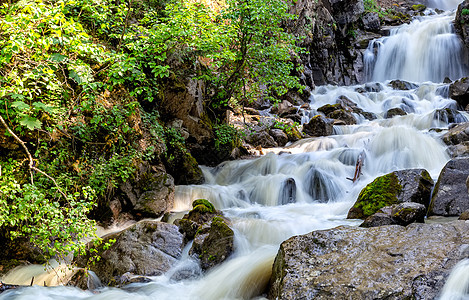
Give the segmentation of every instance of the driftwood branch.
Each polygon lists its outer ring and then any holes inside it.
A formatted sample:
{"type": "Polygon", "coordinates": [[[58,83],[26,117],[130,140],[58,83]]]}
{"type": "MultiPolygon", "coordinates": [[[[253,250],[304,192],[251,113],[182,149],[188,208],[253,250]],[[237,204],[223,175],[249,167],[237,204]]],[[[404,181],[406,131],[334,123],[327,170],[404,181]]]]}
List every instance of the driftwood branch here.
{"type": "Polygon", "coordinates": [[[33,177],[33,171],[37,172],[45,176],[52,181],[57,188],[60,194],[67,200],[67,198],[65,194],[61,189],[54,178],[53,178],[49,175],[43,171],[35,167],[35,162],[24,141],[23,141],[10,129],[8,125],[5,121],[1,115],[0,117],[0,121],[6,129],[23,148],[25,151],[27,155],[29,162],[29,167],[31,178],[31,183],[34,184],[33,177]]]}

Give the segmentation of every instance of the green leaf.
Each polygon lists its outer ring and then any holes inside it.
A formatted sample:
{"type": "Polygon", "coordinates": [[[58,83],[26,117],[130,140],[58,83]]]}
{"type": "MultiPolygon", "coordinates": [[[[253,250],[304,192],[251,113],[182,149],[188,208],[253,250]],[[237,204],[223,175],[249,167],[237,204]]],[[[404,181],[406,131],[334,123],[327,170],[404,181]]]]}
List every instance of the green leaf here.
{"type": "Polygon", "coordinates": [[[32,104],[36,110],[42,110],[48,113],[55,113],[56,109],[52,106],[45,104],[41,102],[35,102],[32,104]]]}
{"type": "Polygon", "coordinates": [[[61,62],[68,58],[67,57],[61,54],[57,53],[53,53],[50,57],[51,60],[57,62],[61,62]]]}
{"type": "Polygon", "coordinates": [[[21,111],[28,110],[30,109],[30,105],[29,105],[22,101],[16,101],[12,103],[11,102],[11,106],[21,111]]]}
{"type": "Polygon", "coordinates": [[[21,125],[25,126],[30,130],[41,128],[42,124],[41,121],[40,121],[36,118],[28,116],[24,116],[19,122],[21,125]]]}
{"type": "Polygon", "coordinates": [[[70,78],[74,80],[79,84],[83,82],[82,81],[80,77],[74,70],[70,70],[69,75],[70,78]]]}

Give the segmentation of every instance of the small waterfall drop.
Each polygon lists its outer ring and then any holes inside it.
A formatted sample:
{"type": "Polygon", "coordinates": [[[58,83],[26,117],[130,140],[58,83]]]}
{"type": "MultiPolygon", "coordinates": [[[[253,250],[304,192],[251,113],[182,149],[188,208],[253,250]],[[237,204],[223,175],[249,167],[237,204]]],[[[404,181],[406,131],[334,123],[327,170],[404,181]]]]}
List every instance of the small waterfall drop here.
{"type": "Polygon", "coordinates": [[[438,16],[423,17],[391,30],[390,36],[371,41],[364,56],[367,79],[371,81],[380,81],[396,79],[400,79],[415,82],[423,82],[427,81],[438,82],[443,82],[444,78],[448,77],[454,80],[463,77],[468,71],[462,60],[462,45],[457,35],[453,33],[452,22],[455,14],[438,16]]]}
{"type": "Polygon", "coordinates": [[[469,300],[469,259],[464,259],[457,264],[453,269],[444,286],[439,300],[469,300]]]}

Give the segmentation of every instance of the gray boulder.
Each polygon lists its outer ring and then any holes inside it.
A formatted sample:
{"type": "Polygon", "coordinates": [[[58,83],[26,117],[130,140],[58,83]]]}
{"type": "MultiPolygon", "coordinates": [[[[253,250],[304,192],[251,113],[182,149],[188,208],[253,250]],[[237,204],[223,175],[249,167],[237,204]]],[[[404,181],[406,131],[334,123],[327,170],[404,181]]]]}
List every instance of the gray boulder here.
{"type": "Polygon", "coordinates": [[[120,232],[111,234],[104,238],[104,242],[109,242],[111,239],[116,241],[106,250],[102,249],[98,251],[101,259],[92,264],[90,268],[101,280],[104,285],[109,285],[114,286],[122,284],[125,280],[121,278],[125,273],[130,273],[134,275],[153,276],[161,275],[167,271],[175,264],[182,254],[183,242],[183,235],[178,231],[178,227],[174,225],[155,221],[142,221],[120,232]]]}
{"type": "Polygon", "coordinates": [[[462,157],[453,159],[446,164],[440,174],[434,190],[428,213],[428,215],[454,216],[458,216],[463,212],[469,208],[469,196],[468,189],[466,185],[466,181],[469,175],[469,157],[462,157]]]}
{"type": "Polygon", "coordinates": [[[264,130],[260,131],[254,132],[253,133],[246,136],[246,141],[250,144],[255,147],[260,146],[264,148],[278,147],[277,143],[272,136],[268,135],[270,134],[264,130]]]}
{"type": "Polygon", "coordinates": [[[289,139],[287,135],[283,130],[274,128],[269,130],[269,134],[273,137],[276,142],[277,142],[278,146],[282,147],[285,146],[289,139]]]}
{"type": "Polygon", "coordinates": [[[406,299],[435,299],[441,290],[453,266],[462,259],[469,256],[469,223],[462,221],[455,221],[445,224],[423,224],[415,223],[405,227],[395,225],[370,228],[364,228],[343,226],[332,229],[312,232],[308,234],[293,237],[282,243],[274,263],[268,294],[269,299],[406,299]]]}

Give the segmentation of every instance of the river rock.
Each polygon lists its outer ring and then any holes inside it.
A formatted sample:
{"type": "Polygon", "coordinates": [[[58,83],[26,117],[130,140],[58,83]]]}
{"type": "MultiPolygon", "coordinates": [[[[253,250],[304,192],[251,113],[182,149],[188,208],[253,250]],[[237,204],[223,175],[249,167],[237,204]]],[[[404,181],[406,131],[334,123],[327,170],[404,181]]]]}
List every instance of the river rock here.
{"type": "Polygon", "coordinates": [[[455,221],[445,224],[423,224],[415,223],[405,227],[395,225],[370,228],[365,228],[342,226],[327,230],[315,231],[305,235],[295,236],[282,243],[275,260],[268,293],[269,299],[421,299],[435,299],[441,290],[453,266],[463,258],[469,257],[469,223],[462,221],[455,221]]]}
{"type": "Polygon", "coordinates": [[[459,217],[458,220],[469,220],[469,210],[464,211],[459,217]]]}
{"type": "Polygon", "coordinates": [[[466,117],[460,112],[454,109],[450,108],[445,108],[443,109],[437,109],[434,114],[434,119],[447,123],[462,123],[468,121],[466,117]]]}
{"type": "Polygon", "coordinates": [[[464,109],[466,108],[469,103],[469,78],[465,77],[464,77],[450,84],[449,89],[449,94],[450,98],[456,100],[459,105],[464,109]]]}
{"type": "Polygon", "coordinates": [[[289,139],[286,133],[282,130],[273,128],[274,129],[270,129],[269,131],[270,137],[271,135],[280,147],[281,147],[285,146],[289,139]]]}
{"type": "Polygon", "coordinates": [[[424,223],[424,219],[426,214],[427,209],[423,204],[411,202],[406,202],[382,208],[376,213],[366,218],[364,222],[359,226],[368,228],[373,227],[387,225],[397,225],[406,226],[410,224],[415,222],[420,223],[424,223]]]}
{"type": "Polygon", "coordinates": [[[332,135],[333,133],[333,120],[327,118],[320,115],[316,115],[307,123],[303,125],[303,132],[311,136],[317,137],[321,136],[325,136],[332,135]]]}
{"type": "Polygon", "coordinates": [[[436,183],[429,209],[428,215],[454,216],[458,216],[463,212],[469,208],[469,196],[468,189],[466,185],[466,181],[469,175],[469,157],[459,157],[461,158],[456,158],[449,161],[442,170],[436,183]]]}
{"type": "Polygon", "coordinates": [[[465,122],[457,125],[449,129],[447,133],[445,133],[442,137],[443,142],[448,145],[455,145],[460,144],[464,142],[469,141],[469,122],[465,122]]]}
{"type": "Polygon", "coordinates": [[[114,286],[122,283],[121,276],[126,273],[129,272],[135,275],[152,276],[160,275],[167,271],[175,264],[182,254],[183,242],[183,236],[179,231],[177,226],[170,224],[154,221],[142,221],[120,232],[111,234],[104,237],[104,243],[114,239],[115,243],[110,246],[108,250],[98,250],[101,259],[90,266],[90,269],[95,272],[101,280],[103,284],[114,286]]]}
{"type": "Polygon", "coordinates": [[[426,208],[428,206],[432,189],[434,183],[428,172],[423,169],[410,169],[406,170],[395,171],[379,177],[365,187],[360,193],[357,200],[353,206],[349,211],[347,218],[351,219],[358,218],[365,218],[373,214],[383,207],[405,202],[413,202],[423,204],[426,208]]]}
{"type": "Polygon", "coordinates": [[[211,219],[209,223],[206,223],[199,228],[194,238],[193,244],[188,254],[198,258],[202,269],[206,270],[211,268],[227,259],[234,249],[234,232],[228,225],[226,219],[217,216],[211,219]]]}
{"type": "Polygon", "coordinates": [[[418,87],[418,85],[413,83],[401,80],[392,80],[389,84],[393,89],[398,90],[409,90],[414,89],[418,87]]]}
{"type": "Polygon", "coordinates": [[[393,118],[394,116],[398,116],[407,115],[407,113],[401,108],[392,108],[388,110],[387,111],[384,116],[384,118],[393,118]]]}

